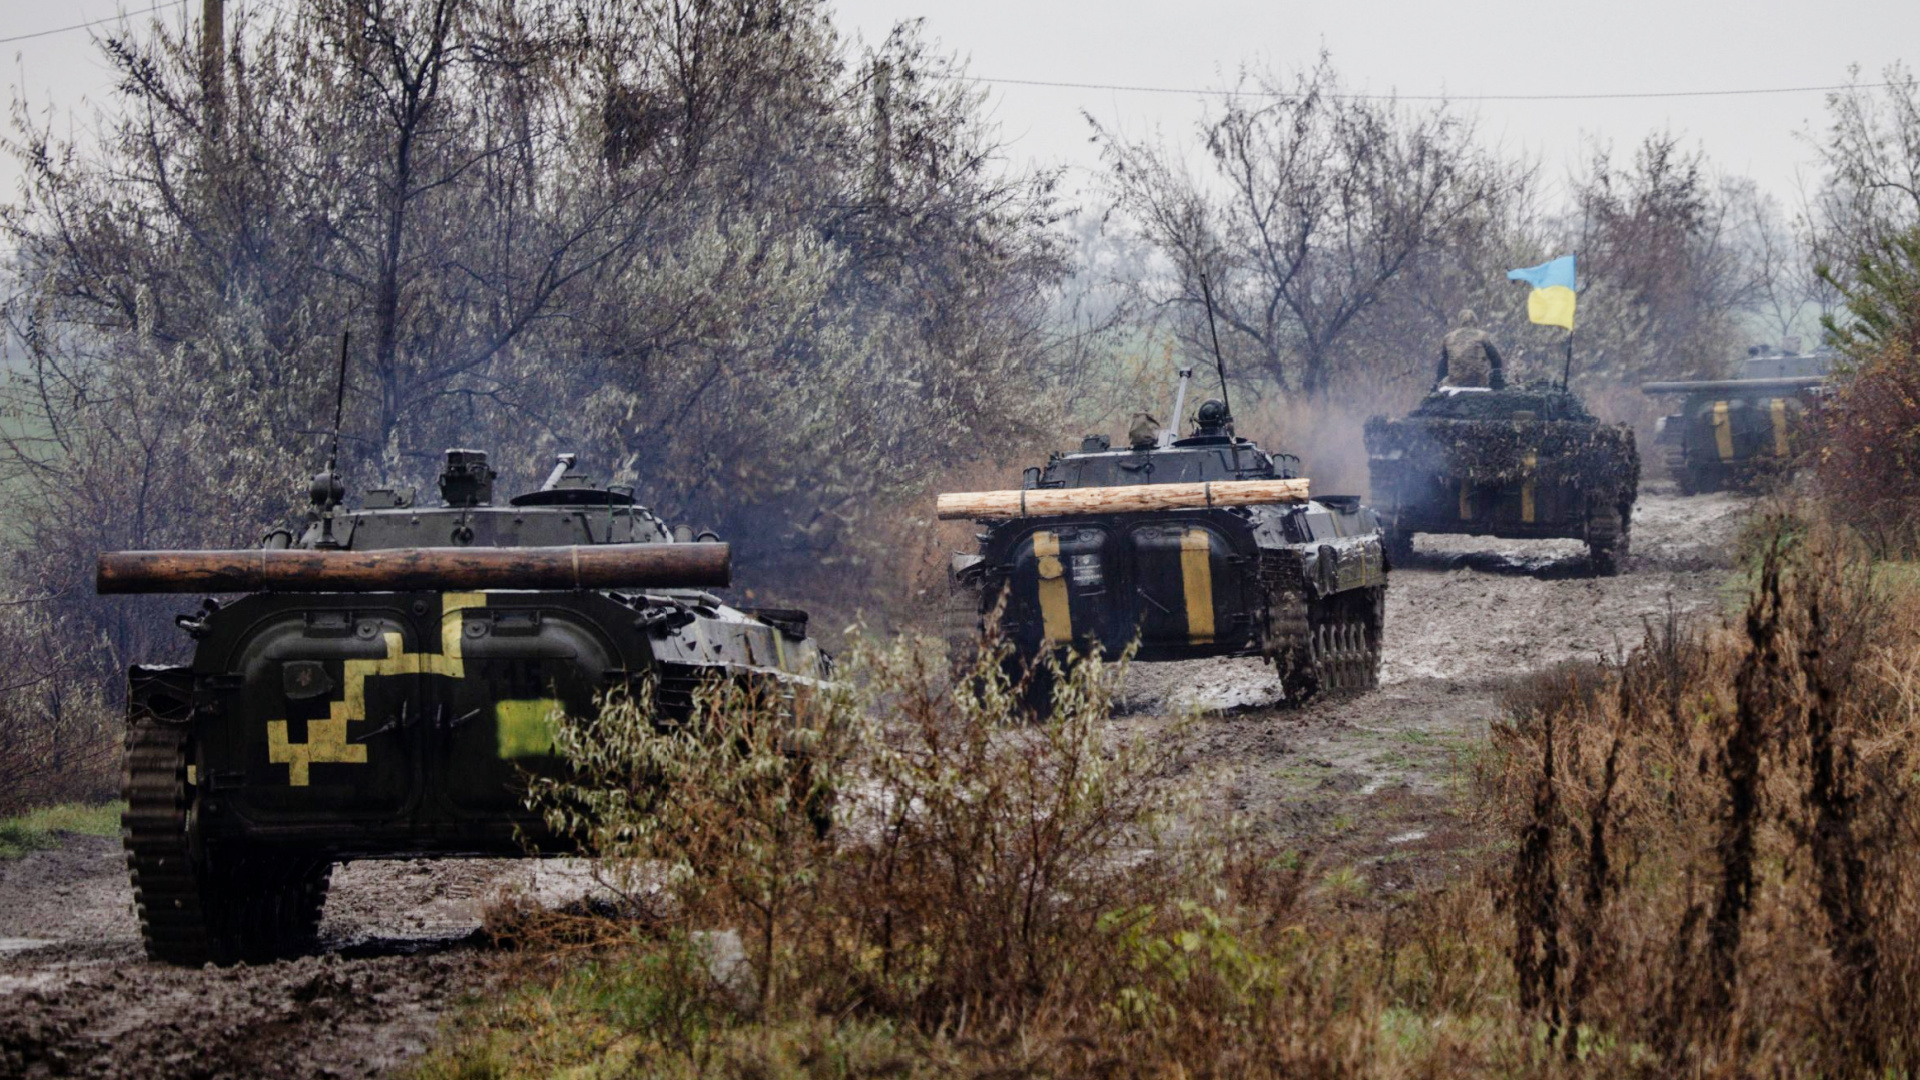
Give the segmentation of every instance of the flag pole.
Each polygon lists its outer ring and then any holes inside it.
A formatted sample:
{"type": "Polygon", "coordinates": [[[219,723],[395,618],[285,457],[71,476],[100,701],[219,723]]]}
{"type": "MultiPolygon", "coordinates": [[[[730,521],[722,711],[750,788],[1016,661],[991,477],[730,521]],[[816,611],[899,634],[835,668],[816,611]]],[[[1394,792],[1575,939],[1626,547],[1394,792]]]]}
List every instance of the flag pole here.
{"type": "Polygon", "coordinates": [[[1570,385],[1570,374],[1573,357],[1573,347],[1574,331],[1570,326],[1566,346],[1566,355],[1563,373],[1562,390],[1567,390],[1570,385]]]}

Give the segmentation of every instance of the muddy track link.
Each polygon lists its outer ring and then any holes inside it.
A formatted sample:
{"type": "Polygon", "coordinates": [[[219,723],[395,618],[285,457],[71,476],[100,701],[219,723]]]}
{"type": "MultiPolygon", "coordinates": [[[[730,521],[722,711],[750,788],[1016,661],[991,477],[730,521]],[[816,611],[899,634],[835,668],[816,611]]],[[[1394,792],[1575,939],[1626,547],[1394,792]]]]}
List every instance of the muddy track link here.
{"type": "Polygon", "coordinates": [[[1323,693],[1353,693],[1377,687],[1380,667],[1385,588],[1376,587],[1339,593],[1322,600],[1312,600],[1295,562],[1271,557],[1263,560],[1259,575],[1269,598],[1266,657],[1277,668],[1288,703],[1300,705],[1323,693]]]}
{"type": "Polygon", "coordinates": [[[129,718],[122,789],[127,806],[122,817],[122,833],[142,938],[149,958],[167,963],[197,965],[214,957],[214,943],[202,905],[201,873],[190,851],[188,828],[189,796],[186,771],[187,727],[165,724],[136,712],[129,718]]]}
{"type": "Polygon", "coordinates": [[[187,777],[189,750],[187,727],[162,722],[135,709],[129,718],[124,785],[127,808],[122,817],[122,831],[143,942],[149,959],[178,965],[266,961],[310,949],[318,931],[331,874],[331,859],[323,856],[290,856],[234,849],[211,861],[193,842],[191,822],[193,792],[187,777]]]}
{"type": "Polygon", "coordinates": [[[1630,546],[1631,506],[1600,511],[1592,514],[1589,519],[1587,542],[1591,567],[1596,576],[1616,576],[1625,565],[1630,546]]]}

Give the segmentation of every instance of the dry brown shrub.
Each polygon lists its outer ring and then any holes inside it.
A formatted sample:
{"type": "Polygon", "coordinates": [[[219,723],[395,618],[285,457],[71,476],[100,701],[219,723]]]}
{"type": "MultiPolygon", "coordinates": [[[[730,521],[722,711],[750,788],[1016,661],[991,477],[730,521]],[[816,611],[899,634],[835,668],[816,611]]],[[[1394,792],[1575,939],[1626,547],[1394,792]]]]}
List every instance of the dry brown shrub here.
{"type": "Polygon", "coordinates": [[[1920,548],[1920,359],[1908,343],[1894,340],[1838,386],[1833,396],[1816,409],[1819,438],[1813,457],[1822,493],[1882,556],[1907,555],[1920,548]]]}
{"type": "Polygon", "coordinates": [[[1912,789],[1916,711],[1912,662],[1920,647],[1920,597],[1888,592],[1858,546],[1832,527],[1781,525],[1762,547],[1755,588],[1740,625],[1700,630],[1673,622],[1650,627],[1643,646],[1596,684],[1590,673],[1558,672],[1517,694],[1513,719],[1494,728],[1500,768],[1482,780],[1503,826],[1519,840],[1513,863],[1494,891],[1512,928],[1510,952],[1522,1002],[1563,1062],[1684,1074],[1906,1074],[1920,1064],[1920,978],[1919,838],[1912,789]]]}

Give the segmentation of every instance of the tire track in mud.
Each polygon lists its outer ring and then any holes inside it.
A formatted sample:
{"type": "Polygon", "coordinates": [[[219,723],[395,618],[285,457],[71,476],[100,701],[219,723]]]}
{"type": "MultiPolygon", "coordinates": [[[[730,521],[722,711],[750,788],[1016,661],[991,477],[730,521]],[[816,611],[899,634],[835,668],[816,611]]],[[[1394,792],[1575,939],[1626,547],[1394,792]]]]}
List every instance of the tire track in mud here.
{"type": "Polygon", "coordinates": [[[483,904],[505,889],[524,889],[546,903],[563,903],[592,891],[585,867],[572,859],[538,863],[507,860],[356,862],[337,869],[322,928],[322,954],[269,965],[190,969],[150,964],[142,955],[121,846],[115,839],[69,835],[61,846],[0,865],[0,1077],[352,1077],[385,1075],[430,1045],[441,1019],[466,995],[485,991],[494,966],[476,934],[483,904]]]}
{"type": "MultiPolygon", "coordinates": [[[[1278,708],[1272,670],[1259,661],[1207,661],[1135,667],[1117,727],[1151,734],[1185,706],[1201,708],[1193,765],[1214,801],[1288,842],[1319,851],[1324,865],[1359,863],[1369,888],[1392,892],[1442,872],[1469,840],[1454,822],[1450,788],[1462,781],[1511,678],[1568,659],[1616,655],[1640,641],[1644,620],[1718,612],[1733,539],[1750,501],[1723,495],[1683,499],[1657,488],[1641,495],[1629,572],[1612,579],[1588,579],[1577,545],[1424,537],[1412,565],[1396,569],[1389,592],[1383,684],[1377,692],[1297,710],[1278,708]]],[[[141,956],[120,845],[115,840],[70,836],[62,847],[0,865],[0,1076],[321,1077],[382,1075],[426,1047],[447,1010],[490,983],[490,954],[472,940],[483,902],[503,888],[529,888],[544,902],[563,902],[591,891],[580,864],[501,861],[358,863],[337,870],[322,931],[327,953],[272,965],[198,970],[152,966],[141,956]]]]}

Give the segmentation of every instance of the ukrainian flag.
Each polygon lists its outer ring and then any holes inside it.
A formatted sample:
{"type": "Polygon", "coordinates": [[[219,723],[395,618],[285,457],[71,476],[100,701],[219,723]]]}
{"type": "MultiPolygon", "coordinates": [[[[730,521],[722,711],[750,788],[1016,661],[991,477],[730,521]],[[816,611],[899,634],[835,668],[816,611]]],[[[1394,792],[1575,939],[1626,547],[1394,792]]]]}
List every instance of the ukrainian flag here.
{"type": "Polygon", "coordinates": [[[1566,255],[1535,267],[1509,270],[1509,280],[1528,282],[1533,288],[1528,301],[1528,314],[1532,323],[1561,326],[1572,332],[1576,304],[1575,281],[1575,255],[1566,255]]]}

